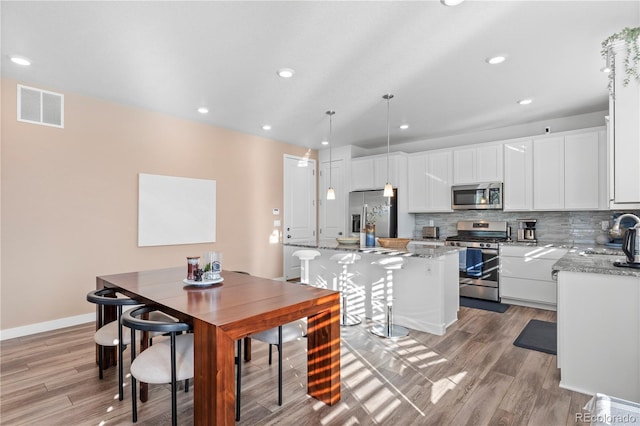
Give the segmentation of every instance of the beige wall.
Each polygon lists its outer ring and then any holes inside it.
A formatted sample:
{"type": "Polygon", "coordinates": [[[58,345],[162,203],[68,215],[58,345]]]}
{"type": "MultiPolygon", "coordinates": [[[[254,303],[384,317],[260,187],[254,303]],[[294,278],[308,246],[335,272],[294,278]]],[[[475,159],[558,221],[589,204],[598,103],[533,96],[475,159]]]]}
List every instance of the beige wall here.
{"type": "MultiPolygon", "coordinates": [[[[223,251],[223,269],[242,270],[264,277],[282,277],[282,245],[270,243],[269,238],[274,230],[272,208],[283,208],[283,154],[303,156],[307,149],[258,137],[65,92],[65,129],[16,122],[16,81],[2,80],[1,177],[1,237],[0,330],[88,313],[95,309],[85,299],[85,294],[95,287],[95,275],[186,265],[186,255],[200,255],[207,250],[223,251]],[[137,173],[145,173],[217,180],[217,243],[138,248],[137,243],[137,173]]],[[[317,159],[317,151],[312,151],[311,158],[317,159]]],[[[55,88],[41,87],[55,92],[55,88]]]]}

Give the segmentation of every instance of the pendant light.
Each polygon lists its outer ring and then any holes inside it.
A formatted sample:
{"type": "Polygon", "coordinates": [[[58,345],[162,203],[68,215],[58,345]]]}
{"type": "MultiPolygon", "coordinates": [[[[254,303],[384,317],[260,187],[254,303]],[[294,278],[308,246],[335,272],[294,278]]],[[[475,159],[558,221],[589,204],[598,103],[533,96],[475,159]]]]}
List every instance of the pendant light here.
{"type": "Polygon", "coordinates": [[[385,94],[382,98],[387,100],[387,181],[384,187],[383,197],[393,197],[393,188],[389,180],[389,161],[390,139],[390,125],[389,118],[390,100],[395,96],[392,94],[385,94]]]}
{"type": "Polygon", "coordinates": [[[329,141],[329,185],[326,198],[328,200],[335,200],[335,192],[332,186],[332,150],[331,146],[332,142],[331,140],[332,132],[332,117],[336,112],[332,110],[326,111],[326,113],[329,117],[329,122],[330,126],[328,143],[329,141]]]}

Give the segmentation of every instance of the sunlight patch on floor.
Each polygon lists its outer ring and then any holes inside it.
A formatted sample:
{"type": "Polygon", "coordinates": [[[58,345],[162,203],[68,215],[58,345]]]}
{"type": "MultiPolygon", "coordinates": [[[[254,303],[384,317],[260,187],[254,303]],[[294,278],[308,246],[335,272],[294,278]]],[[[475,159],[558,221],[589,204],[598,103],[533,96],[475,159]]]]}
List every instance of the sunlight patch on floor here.
{"type": "MultiPolygon", "coordinates": [[[[436,381],[433,385],[431,391],[431,403],[437,404],[440,399],[448,392],[454,389],[457,385],[453,382],[447,378],[436,381]]],[[[466,374],[465,372],[460,374],[466,374]]]]}
{"type": "MultiPolygon", "coordinates": [[[[337,417],[342,413],[349,410],[349,406],[345,403],[341,402],[338,405],[333,407],[330,413],[329,413],[321,419],[321,424],[329,424],[337,417]]],[[[316,404],[315,409],[320,409],[324,406],[316,404]]]]}

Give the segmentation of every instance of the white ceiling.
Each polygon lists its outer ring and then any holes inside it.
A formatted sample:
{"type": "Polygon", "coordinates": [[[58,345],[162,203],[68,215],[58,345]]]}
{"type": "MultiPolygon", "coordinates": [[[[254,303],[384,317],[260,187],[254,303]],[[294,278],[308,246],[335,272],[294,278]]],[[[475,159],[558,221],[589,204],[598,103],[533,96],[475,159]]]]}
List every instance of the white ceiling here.
{"type": "Polygon", "coordinates": [[[376,1],[84,2],[10,2],[1,1],[2,75],[53,90],[78,93],[131,105],[316,149],[328,134],[327,109],[334,109],[333,146],[351,144],[367,148],[386,146],[386,104],[381,95],[391,92],[391,144],[450,136],[605,110],[608,106],[606,74],[601,73],[600,41],[623,28],[640,26],[640,1],[467,1],[456,7],[445,7],[437,1],[376,1]],[[34,62],[29,68],[19,67],[6,59],[11,54],[25,55],[34,62]],[[508,54],[508,61],[493,67],[483,61],[494,54],[508,54]],[[295,69],[294,78],[285,81],[275,74],[281,66],[295,69]],[[535,100],[530,106],[520,106],[515,101],[529,97],[535,100]],[[195,112],[200,105],[210,108],[207,116],[195,112]],[[266,122],[272,125],[271,132],[260,129],[266,122]],[[397,128],[403,122],[410,124],[408,131],[397,128]]]}

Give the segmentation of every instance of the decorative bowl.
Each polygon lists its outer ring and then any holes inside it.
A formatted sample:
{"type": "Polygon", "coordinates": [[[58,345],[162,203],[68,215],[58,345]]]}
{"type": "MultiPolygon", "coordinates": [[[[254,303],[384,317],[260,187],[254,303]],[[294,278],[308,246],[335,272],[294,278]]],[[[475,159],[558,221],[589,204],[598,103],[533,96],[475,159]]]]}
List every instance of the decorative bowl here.
{"type": "Polygon", "coordinates": [[[381,247],[388,248],[406,248],[407,244],[409,243],[410,239],[406,238],[378,238],[378,242],[381,247]]]}
{"type": "Polygon", "coordinates": [[[336,239],[339,244],[359,244],[360,240],[360,238],[358,237],[338,237],[336,239]]]}

